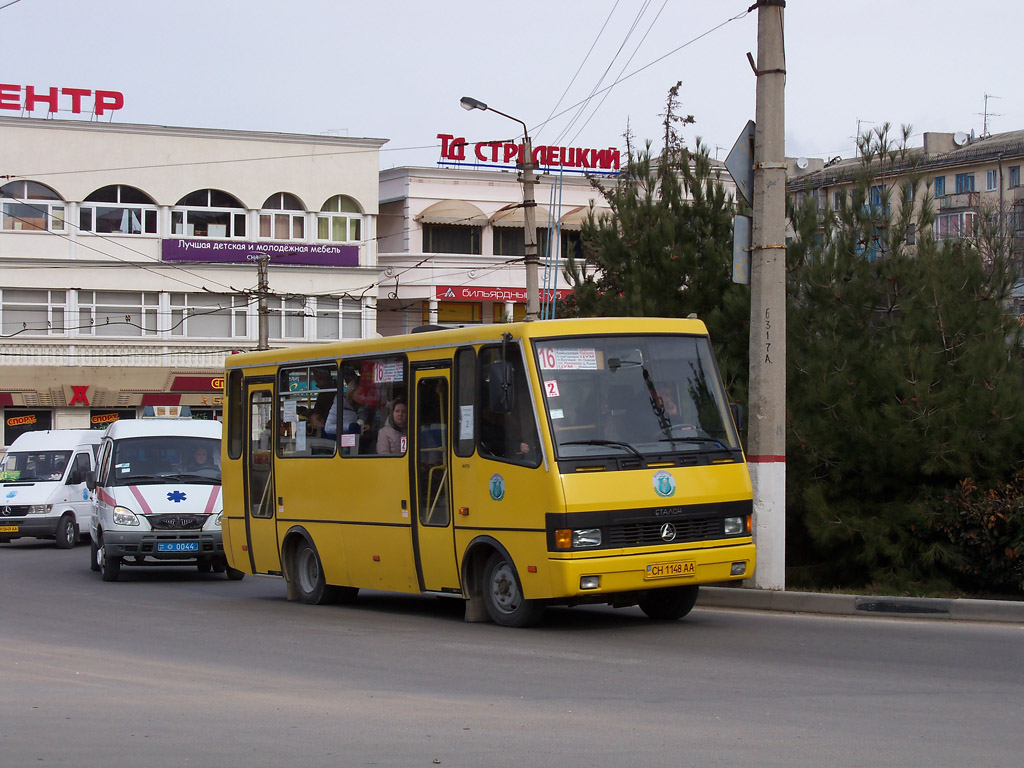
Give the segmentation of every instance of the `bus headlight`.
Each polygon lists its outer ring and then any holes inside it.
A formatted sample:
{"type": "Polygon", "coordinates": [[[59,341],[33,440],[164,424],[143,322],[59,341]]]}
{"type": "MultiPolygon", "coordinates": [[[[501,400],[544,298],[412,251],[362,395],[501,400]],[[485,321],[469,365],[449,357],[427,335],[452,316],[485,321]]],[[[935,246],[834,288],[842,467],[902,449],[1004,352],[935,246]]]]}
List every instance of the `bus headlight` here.
{"type": "Polygon", "coordinates": [[[724,531],[725,535],[737,535],[744,532],[744,517],[729,517],[724,519],[724,531]]]}
{"type": "Polygon", "coordinates": [[[136,515],[130,509],[120,506],[116,506],[113,510],[113,521],[116,525],[133,526],[139,526],[140,522],[136,515]]]}
{"type": "Polygon", "coordinates": [[[28,510],[28,514],[33,515],[45,515],[50,513],[52,505],[46,504],[40,505],[30,505],[28,510]]]}
{"type": "Polygon", "coordinates": [[[572,535],[572,544],[574,548],[595,547],[600,546],[602,542],[601,528],[590,528],[588,529],[581,529],[573,530],[572,535]]]}

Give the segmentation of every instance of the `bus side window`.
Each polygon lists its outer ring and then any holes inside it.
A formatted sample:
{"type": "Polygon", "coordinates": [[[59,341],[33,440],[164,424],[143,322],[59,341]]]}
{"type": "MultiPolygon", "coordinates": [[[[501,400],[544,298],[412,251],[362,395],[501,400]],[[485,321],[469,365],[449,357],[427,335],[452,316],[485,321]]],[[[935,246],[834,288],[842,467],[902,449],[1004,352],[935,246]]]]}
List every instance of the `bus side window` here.
{"type": "Polygon", "coordinates": [[[476,366],[476,355],[473,348],[458,349],[455,358],[455,394],[456,404],[455,421],[456,425],[455,454],[464,457],[472,455],[475,444],[476,366]]]}
{"type": "Polygon", "coordinates": [[[518,346],[506,345],[481,348],[479,359],[480,374],[478,378],[477,401],[480,405],[477,438],[478,449],[482,456],[514,463],[538,466],[540,457],[540,447],[532,410],[532,401],[523,363],[518,346]],[[496,364],[494,371],[511,366],[513,383],[510,408],[506,413],[504,407],[492,409],[490,401],[492,367],[496,364]]]}
{"type": "Polygon", "coordinates": [[[342,369],[342,390],[339,396],[339,435],[342,455],[347,457],[364,456],[396,456],[405,454],[407,445],[408,407],[406,400],[407,363],[404,356],[381,357],[345,360],[342,369]]]}

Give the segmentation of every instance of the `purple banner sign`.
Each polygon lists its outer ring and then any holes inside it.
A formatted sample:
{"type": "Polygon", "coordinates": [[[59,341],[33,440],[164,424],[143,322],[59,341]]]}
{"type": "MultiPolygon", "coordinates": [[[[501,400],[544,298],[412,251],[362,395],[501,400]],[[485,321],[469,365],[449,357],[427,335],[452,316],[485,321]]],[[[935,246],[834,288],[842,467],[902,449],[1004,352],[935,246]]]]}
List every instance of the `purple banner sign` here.
{"type": "Polygon", "coordinates": [[[359,246],[348,245],[289,243],[259,243],[247,241],[232,241],[209,239],[186,239],[177,238],[162,240],[162,258],[165,262],[255,263],[260,253],[270,254],[270,265],[358,266],[359,246]]]}

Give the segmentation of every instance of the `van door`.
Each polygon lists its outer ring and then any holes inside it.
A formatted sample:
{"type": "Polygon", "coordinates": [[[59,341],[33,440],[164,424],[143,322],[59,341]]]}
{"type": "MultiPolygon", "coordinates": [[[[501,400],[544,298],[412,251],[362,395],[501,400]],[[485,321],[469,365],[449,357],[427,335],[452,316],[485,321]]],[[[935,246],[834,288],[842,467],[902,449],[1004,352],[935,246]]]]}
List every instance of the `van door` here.
{"type": "Polygon", "coordinates": [[[245,517],[247,542],[251,566],[254,573],[280,573],[281,566],[276,517],[277,505],[274,478],[274,403],[273,378],[247,381],[246,401],[248,406],[246,453],[244,485],[245,489],[245,517]]]}
{"type": "Polygon", "coordinates": [[[450,375],[449,370],[415,370],[413,380],[414,390],[412,444],[410,452],[415,491],[415,518],[417,566],[423,591],[461,593],[456,557],[451,497],[451,456],[448,431],[450,423],[450,375]]]}
{"type": "Polygon", "coordinates": [[[66,480],[69,503],[75,513],[79,534],[84,535],[89,534],[90,519],[92,514],[92,502],[86,482],[87,475],[93,468],[91,447],[74,453],[66,480]]]}

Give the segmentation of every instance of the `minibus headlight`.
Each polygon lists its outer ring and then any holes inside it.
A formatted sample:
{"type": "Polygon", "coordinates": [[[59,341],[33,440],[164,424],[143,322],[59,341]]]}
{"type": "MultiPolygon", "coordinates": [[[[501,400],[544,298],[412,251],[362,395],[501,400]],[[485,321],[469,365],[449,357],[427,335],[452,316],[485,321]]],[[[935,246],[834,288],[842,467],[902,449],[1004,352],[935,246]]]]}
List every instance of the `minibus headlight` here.
{"type": "Polygon", "coordinates": [[[572,543],[573,547],[596,547],[601,545],[602,541],[601,529],[597,528],[590,528],[588,529],[581,529],[573,530],[572,535],[572,543]]]}
{"type": "Polygon", "coordinates": [[[30,505],[28,511],[29,514],[41,515],[45,515],[50,513],[52,505],[46,504],[42,504],[40,505],[30,505]]]}
{"type": "Polygon", "coordinates": [[[724,531],[725,535],[737,535],[744,532],[744,517],[729,517],[724,519],[724,531]]]}
{"type": "Polygon", "coordinates": [[[121,506],[115,506],[113,510],[113,521],[116,525],[133,526],[140,526],[139,518],[129,509],[121,506]]]}

